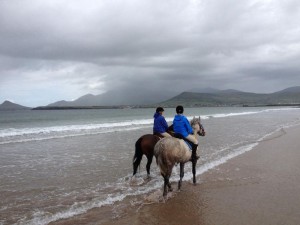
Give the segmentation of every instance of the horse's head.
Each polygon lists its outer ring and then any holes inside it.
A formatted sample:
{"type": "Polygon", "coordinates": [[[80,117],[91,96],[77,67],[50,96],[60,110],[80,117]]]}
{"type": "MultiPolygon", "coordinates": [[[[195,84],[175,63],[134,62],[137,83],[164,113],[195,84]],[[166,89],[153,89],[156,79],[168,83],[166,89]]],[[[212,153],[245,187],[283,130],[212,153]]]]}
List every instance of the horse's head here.
{"type": "Polygon", "coordinates": [[[196,130],[196,133],[200,136],[205,136],[205,131],[203,125],[202,127],[200,116],[199,117],[199,118],[194,117],[190,122],[191,125],[195,133],[196,130]]]}

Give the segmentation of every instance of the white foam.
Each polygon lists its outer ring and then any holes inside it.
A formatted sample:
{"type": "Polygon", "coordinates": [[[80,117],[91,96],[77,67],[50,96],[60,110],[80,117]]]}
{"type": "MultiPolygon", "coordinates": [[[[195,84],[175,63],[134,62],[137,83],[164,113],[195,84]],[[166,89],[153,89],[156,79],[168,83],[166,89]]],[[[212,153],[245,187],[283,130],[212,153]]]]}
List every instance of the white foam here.
{"type": "MultiPolygon", "coordinates": [[[[139,119],[133,120],[108,122],[93,124],[79,124],[56,126],[39,127],[25,128],[14,128],[0,129],[0,144],[16,143],[34,141],[38,141],[56,138],[62,138],[79,136],[97,134],[114,132],[119,131],[126,131],[139,129],[143,129],[147,127],[151,127],[153,123],[153,119],[139,119]]],[[[241,112],[233,113],[225,113],[206,115],[202,115],[200,119],[204,120],[212,118],[218,118],[238,116],[242,116],[273,111],[290,110],[300,110],[297,108],[286,108],[264,109],[256,111],[252,109],[245,108],[245,111],[241,112]]],[[[172,122],[173,118],[169,117],[165,119],[169,122],[172,122]]],[[[188,119],[192,119],[194,117],[189,115],[188,119]]]]}
{"type": "Polygon", "coordinates": [[[60,132],[81,131],[97,130],[105,128],[121,128],[133,126],[144,125],[152,124],[154,120],[135,120],[131,121],[118,122],[108,123],[92,124],[76,125],[54,126],[48,127],[44,127],[22,128],[18,129],[12,128],[4,129],[0,130],[0,137],[20,136],[22,135],[43,134],[47,134],[56,132],[60,132]]]}
{"type": "Polygon", "coordinates": [[[201,166],[202,167],[197,168],[197,174],[202,174],[207,171],[220,165],[225,163],[229,160],[233,158],[237,157],[237,156],[242,154],[253,149],[254,147],[258,145],[258,143],[254,143],[249,145],[241,147],[237,149],[233,152],[219,159],[208,163],[201,166]]]}
{"type": "Polygon", "coordinates": [[[126,126],[127,123],[121,123],[120,127],[114,126],[110,127],[106,125],[105,126],[99,125],[100,126],[95,125],[91,126],[87,125],[79,125],[50,127],[38,128],[13,129],[0,130],[0,144],[17,143],[27,142],[34,141],[39,141],[58,138],[74,137],[79,136],[92,135],[115,132],[120,131],[126,131],[135,130],[148,127],[142,123],[138,124],[134,126],[126,126]]]}
{"type": "Polygon", "coordinates": [[[40,211],[35,212],[32,219],[27,222],[25,217],[17,224],[22,224],[24,223],[34,225],[42,225],[62,219],[66,219],[81,214],[85,213],[89,210],[95,208],[99,208],[103,206],[111,205],[117,202],[123,201],[125,197],[129,196],[133,196],[145,194],[157,189],[161,187],[162,182],[158,182],[154,185],[147,186],[146,185],[138,189],[132,188],[126,188],[126,192],[122,191],[124,188],[124,182],[119,184],[115,184],[112,186],[123,186],[119,188],[119,192],[115,194],[110,194],[104,199],[95,199],[89,202],[78,203],[74,203],[70,208],[60,212],[50,215],[46,212],[40,211]]]}
{"type": "MultiPolygon", "coordinates": [[[[99,130],[103,130],[108,128],[112,130],[115,128],[130,128],[135,126],[148,125],[153,125],[153,119],[141,119],[139,120],[134,120],[115,122],[110,122],[94,124],[65,125],[61,126],[36,127],[28,128],[16,128],[0,129],[0,138],[10,137],[14,136],[33,135],[37,135],[55,133],[64,133],[78,131],[82,132],[86,131],[99,130]]],[[[244,112],[242,113],[217,114],[212,115],[210,116],[217,117],[221,117],[232,116],[252,114],[257,112],[244,112]]],[[[201,119],[205,119],[209,118],[209,115],[201,116],[201,119]]],[[[168,121],[172,121],[174,119],[169,117],[165,119],[168,121]]],[[[193,118],[192,116],[187,118],[193,118]]]]}
{"type": "Polygon", "coordinates": [[[229,117],[235,116],[239,116],[248,115],[255,114],[263,112],[264,111],[251,111],[249,112],[243,112],[235,113],[219,114],[215,114],[210,117],[218,118],[229,117]]]}
{"type": "MultiPolygon", "coordinates": [[[[202,174],[208,171],[209,170],[214,168],[220,165],[225,163],[229,160],[238,156],[246,152],[252,150],[256,145],[257,147],[258,143],[254,143],[246,146],[243,146],[236,149],[231,153],[218,159],[206,163],[202,165],[196,169],[196,174],[197,176],[202,174]]],[[[193,177],[193,175],[191,171],[191,164],[189,163],[185,170],[185,174],[183,179],[184,181],[188,181],[192,179],[193,177]]],[[[178,180],[179,173],[178,170],[175,170],[170,180],[173,182],[177,182],[178,180]]]]}

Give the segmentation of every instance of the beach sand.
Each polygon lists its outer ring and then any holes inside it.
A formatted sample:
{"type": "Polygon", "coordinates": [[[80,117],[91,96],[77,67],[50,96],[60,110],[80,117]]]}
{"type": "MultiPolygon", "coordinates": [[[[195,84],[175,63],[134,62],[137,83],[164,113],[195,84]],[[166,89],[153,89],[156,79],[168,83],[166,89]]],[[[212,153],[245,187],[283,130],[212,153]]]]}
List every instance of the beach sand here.
{"type": "MultiPolygon", "coordinates": [[[[100,211],[96,209],[92,210],[85,215],[66,220],[59,221],[52,224],[103,224],[107,225],[156,224],[188,225],[192,224],[205,225],[222,225],[245,224],[249,225],[256,224],[272,225],[277,224],[300,224],[300,132],[300,126],[284,129],[262,141],[252,150],[236,157],[217,167],[212,169],[197,177],[197,184],[193,185],[190,181],[183,183],[181,192],[174,190],[171,197],[164,202],[146,204],[138,208],[133,207],[129,209],[123,210],[123,215],[119,218],[110,219],[105,216],[109,214],[109,209],[100,211]]],[[[173,188],[177,189],[177,184],[173,183],[173,188]]]]}

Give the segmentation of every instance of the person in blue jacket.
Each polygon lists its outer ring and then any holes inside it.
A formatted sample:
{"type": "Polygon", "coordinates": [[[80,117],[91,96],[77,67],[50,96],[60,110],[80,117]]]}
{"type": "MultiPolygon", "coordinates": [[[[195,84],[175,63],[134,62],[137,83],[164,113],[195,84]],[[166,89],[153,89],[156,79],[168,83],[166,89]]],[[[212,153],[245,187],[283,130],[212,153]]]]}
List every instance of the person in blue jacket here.
{"type": "MultiPolygon", "coordinates": [[[[183,106],[180,105],[176,107],[176,111],[177,115],[175,115],[173,122],[173,128],[175,135],[178,134],[184,139],[185,139],[192,143],[192,149],[195,154],[198,146],[198,141],[193,134],[193,130],[188,120],[183,114],[184,110],[183,106]]],[[[199,158],[198,154],[197,156],[196,154],[196,158],[199,158]]]]}
{"type": "Polygon", "coordinates": [[[164,109],[161,107],[157,107],[156,111],[154,115],[154,121],[153,130],[153,134],[157,135],[161,137],[171,137],[171,135],[167,133],[168,127],[168,125],[163,115],[164,109]]]}

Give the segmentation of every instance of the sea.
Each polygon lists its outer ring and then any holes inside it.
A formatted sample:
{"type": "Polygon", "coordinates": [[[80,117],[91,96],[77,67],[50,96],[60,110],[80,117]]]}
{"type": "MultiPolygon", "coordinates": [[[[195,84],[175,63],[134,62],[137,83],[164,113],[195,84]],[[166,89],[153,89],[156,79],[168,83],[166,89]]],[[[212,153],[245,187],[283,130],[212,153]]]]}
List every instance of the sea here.
{"type": "MultiPolygon", "coordinates": [[[[151,177],[147,176],[145,167],[147,159],[144,155],[138,174],[133,177],[132,161],[135,150],[135,143],[139,137],[152,132],[154,108],[125,108],[123,109],[92,109],[70,110],[34,110],[0,111],[0,224],[30,224],[34,225],[55,224],[61,221],[84,217],[94,210],[104,215],[102,220],[97,220],[98,225],[114,219],[122,217],[128,209],[134,207],[138,208],[152,201],[158,204],[161,200],[163,181],[154,159],[151,168],[151,177]]],[[[199,138],[199,152],[200,158],[197,164],[197,175],[200,175],[237,156],[251,150],[261,141],[277,133],[282,133],[285,128],[300,125],[300,108],[286,107],[204,107],[200,108],[185,108],[184,114],[190,119],[200,116],[207,135],[199,138]]],[[[165,108],[164,116],[170,126],[175,113],[175,108],[165,108]]],[[[187,162],[185,169],[184,182],[192,182],[191,164],[187,162]]],[[[171,182],[177,182],[179,177],[179,166],[175,166],[172,173],[171,182]]],[[[201,181],[197,176],[197,182],[201,181]]]]}

